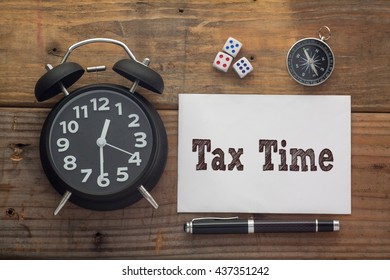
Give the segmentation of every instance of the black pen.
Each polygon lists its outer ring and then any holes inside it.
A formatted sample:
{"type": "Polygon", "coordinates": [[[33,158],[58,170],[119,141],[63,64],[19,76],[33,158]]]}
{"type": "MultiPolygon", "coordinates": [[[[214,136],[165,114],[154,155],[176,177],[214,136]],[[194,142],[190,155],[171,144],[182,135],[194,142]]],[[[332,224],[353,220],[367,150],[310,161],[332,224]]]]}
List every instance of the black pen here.
{"type": "Polygon", "coordinates": [[[214,218],[198,218],[184,224],[184,230],[186,233],[197,234],[236,234],[241,233],[248,234],[246,233],[283,232],[332,232],[340,230],[340,224],[338,220],[320,220],[316,219],[312,220],[284,220],[286,221],[278,220],[266,220],[244,219],[238,219],[238,217],[226,218],[214,218]]]}

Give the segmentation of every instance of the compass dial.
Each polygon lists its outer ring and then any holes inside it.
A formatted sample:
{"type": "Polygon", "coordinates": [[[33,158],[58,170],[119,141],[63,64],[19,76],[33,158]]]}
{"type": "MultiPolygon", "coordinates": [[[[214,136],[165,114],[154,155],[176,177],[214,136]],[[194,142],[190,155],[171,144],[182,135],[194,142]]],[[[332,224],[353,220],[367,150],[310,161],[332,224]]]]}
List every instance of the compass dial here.
{"type": "Polygon", "coordinates": [[[314,38],[305,38],[295,43],[288,52],[287,59],[287,69],[294,80],[301,84],[308,86],[313,86],[318,85],[326,81],[330,76],[333,71],[335,63],[333,53],[329,46],[324,41],[314,38]]]}

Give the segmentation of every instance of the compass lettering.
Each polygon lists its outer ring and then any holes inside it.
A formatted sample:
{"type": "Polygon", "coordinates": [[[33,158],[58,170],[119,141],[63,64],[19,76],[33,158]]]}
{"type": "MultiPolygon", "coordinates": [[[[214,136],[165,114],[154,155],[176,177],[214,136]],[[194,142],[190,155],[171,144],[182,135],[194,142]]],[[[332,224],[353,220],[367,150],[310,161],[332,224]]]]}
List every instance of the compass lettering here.
{"type": "MultiPolygon", "coordinates": [[[[258,152],[263,155],[262,160],[262,171],[298,171],[305,172],[309,171],[313,172],[318,171],[318,165],[320,170],[327,172],[333,169],[334,157],[332,151],[327,148],[321,150],[317,159],[316,153],[312,147],[307,149],[292,147],[287,152],[287,141],[283,139],[279,142],[274,139],[259,139],[258,152]],[[275,168],[275,161],[279,162],[278,169],[275,168]]],[[[231,171],[235,170],[240,171],[244,171],[244,159],[241,159],[244,153],[244,148],[227,148],[230,155],[230,163],[226,164],[225,151],[221,148],[217,147],[212,150],[212,143],[211,139],[192,139],[192,152],[196,152],[198,156],[198,161],[195,166],[196,171],[208,170],[208,164],[205,155],[212,156],[211,165],[211,169],[215,171],[231,171]]]]}

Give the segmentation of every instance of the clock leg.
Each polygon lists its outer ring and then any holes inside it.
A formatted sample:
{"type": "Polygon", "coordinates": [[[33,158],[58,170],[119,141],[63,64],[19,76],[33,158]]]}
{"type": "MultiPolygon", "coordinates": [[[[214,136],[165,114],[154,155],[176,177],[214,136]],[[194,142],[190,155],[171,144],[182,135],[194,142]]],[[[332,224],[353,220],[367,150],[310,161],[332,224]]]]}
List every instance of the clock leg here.
{"type": "Polygon", "coordinates": [[[139,191],[148,202],[149,202],[156,210],[159,206],[152,196],[151,195],[144,187],[143,185],[140,185],[138,188],[139,191]]]}
{"type": "Polygon", "coordinates": [[[57,207],[54,212],[54,215],[57,215],[61,210],[67,202],[72,194],[72,193],[68,191],[67,190],[64,194],[62,199],[57,207]]]}

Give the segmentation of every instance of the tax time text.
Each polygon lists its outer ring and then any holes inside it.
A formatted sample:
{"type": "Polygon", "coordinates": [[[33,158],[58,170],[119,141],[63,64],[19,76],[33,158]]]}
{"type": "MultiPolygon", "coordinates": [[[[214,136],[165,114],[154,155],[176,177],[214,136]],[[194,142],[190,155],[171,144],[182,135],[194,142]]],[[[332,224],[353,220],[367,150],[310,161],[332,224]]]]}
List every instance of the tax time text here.
{"type": "MultiPolygon", "coordinates": [[[[258,144],[258,150],[265,163],[261,165],[263,171],[280,171],[284,172],[289,171],[297,172],[298,171],[305,172],[310,171],[314,172],[320,170],[325,172],[332,171],[334,159],[331,149],[325,148],[320,151],[315,151],[311,148],[304,149],[295,147],[287,148],[287,141],[283,140],[279,141],[274,139],[259,139],[258,144]],[[276,166],[275,162],[281,163],[276,166]]],[[[212,147],[212,143],[211,139],[192,139],[192,152],[198,153],[198,161],[195,166],[198,171],[210,169],[216,171],[243,171],[245,167],[242,157],[244,153],[244,148],[228,148],[227,151],[217,147],[212,147]],[[212,157],[211,163],[206,161],[206,153],[211,153],[212,157]]]]}

